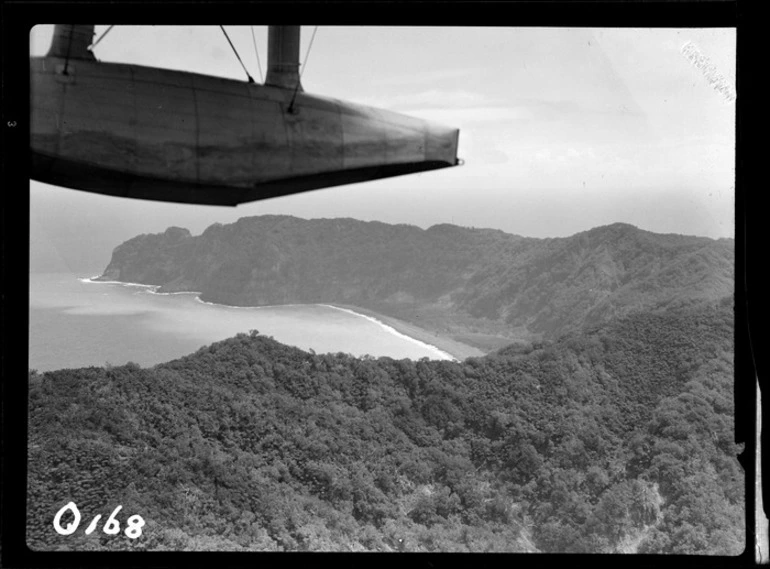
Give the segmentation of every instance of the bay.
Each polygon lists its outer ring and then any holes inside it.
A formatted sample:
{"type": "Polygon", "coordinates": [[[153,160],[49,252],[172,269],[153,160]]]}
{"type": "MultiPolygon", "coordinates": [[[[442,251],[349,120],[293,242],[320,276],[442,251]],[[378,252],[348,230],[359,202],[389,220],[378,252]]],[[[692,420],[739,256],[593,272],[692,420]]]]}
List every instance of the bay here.
{"type": "Polygon", "coordinates": [[[205,345],[254,329],[283,343],[319,353],[341,352],[359,356],[368,354],[375,357],[451,359],[450,355],[434,347],[403,335],[369,317],[327,305],[294,305],[263,307],[231,307],[200,302],[195,293],[157,294],[152,286],[91,282],[89,276],[70,273],[31,273],[30,278],[29,367],[40,371],[89,366],[122,365],[130,361],[147,367],[186,355],[205,345]]]}

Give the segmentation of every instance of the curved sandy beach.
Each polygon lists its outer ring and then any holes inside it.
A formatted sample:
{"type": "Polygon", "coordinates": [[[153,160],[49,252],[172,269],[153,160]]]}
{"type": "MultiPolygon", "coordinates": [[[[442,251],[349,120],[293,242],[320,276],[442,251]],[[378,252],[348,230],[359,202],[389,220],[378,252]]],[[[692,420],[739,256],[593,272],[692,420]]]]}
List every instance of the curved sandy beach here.
{"type": "MultiPolygon", "coordinates": [[[[377,312],[356,306],[325,304],[318,303],[318,305],[339,310],[370,320],[386,329],[395,335],[404,337],[436,352],[438,358],[452,359],[461,361],[468,357],[484,356],[484,352],[476,348],[436,334],[412,324],[377,312]]],[[[125,282],[97,280],[99,276],[79,278],[80,282],[87,282],[97,284],[114,284],[147,288],[151,292],[157,294],[195,294],[198,302],[209,305],[248,309],[261,308],[270,308],[266,306],[233,306],[201,300],[199,292],[187,291],[176,293],[157,293],[159,286],[125,282]]]]}
{"type": "Polygon", "coordinates": [[[329,305],[331,306],[371,318],[379,323],[391,328],[399,333],[434,347],[450,355],[457,360],[461,361],[469,357],[479,357],[486,354],[479,349],[433,333],[410,323],[367,309],[356,306],[340,305],[329,305]]]}

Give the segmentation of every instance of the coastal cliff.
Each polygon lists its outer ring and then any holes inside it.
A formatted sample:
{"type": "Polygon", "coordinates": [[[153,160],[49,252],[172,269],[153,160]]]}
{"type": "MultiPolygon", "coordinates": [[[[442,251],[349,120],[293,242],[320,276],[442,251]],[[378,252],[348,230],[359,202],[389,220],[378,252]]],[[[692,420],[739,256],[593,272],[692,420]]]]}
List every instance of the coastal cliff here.
{"type": "Polygon", "coordinates": [[[349,219],[306,219],[271,215],[243,218],[230,225],[214,224],[196,237],[183,228],[171,227],[162,234],[140,235],[118,246],[101,279],[159,285],[161,292],[200,291],[202,300],[231,305],[252,306],[297,303],[327,303],[361,307],[403,320],[488,350],[519,339],[553,338],[568,331],[585,330],[634,312],[719,300],[733,293],[734,240],[657,234],[621,223],[600,227],[565,238],[541,239],[520,237],[497,230],[466,228],[445,224],[423,229],[408,225],[393,225],[349,219]]]}

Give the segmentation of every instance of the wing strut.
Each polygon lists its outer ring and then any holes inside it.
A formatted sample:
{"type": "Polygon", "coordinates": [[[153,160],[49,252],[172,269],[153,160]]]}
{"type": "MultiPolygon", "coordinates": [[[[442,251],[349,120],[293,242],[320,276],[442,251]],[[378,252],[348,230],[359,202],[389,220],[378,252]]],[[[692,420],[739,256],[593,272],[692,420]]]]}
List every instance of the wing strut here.
{"type": "Polygon", "coordinates": [[[299,74],[300,26],[268,26],[268,67],[265,84],[299,91],[303,91],[300,81],[299,74]]]}
{"type": "Polygon", "coordinates": [[[47,57],[55,57],[68,59],[75,59],[95,61],[95,56],[88,48],[92,43],[95,25],[70,25],[57,24],[54,28],[54,34],[52,43],[47,55],[47,57]]]}

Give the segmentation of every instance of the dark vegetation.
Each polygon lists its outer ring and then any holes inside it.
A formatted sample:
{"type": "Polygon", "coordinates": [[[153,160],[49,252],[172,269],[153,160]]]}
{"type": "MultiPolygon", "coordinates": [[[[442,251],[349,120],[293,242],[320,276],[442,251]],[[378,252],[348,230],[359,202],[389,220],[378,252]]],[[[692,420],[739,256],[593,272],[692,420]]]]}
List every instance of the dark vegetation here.
{"type": "MultiPolygon", "coordinates": [[[[134,365],[30,373],[29,489],[28,542],[33,549],[350,550],[467,551],[633,551],[655,553],[739,554],[744,544],[743,474],[735,458],[733,388],[733,312],[730,298],[634,313],[548,342],[512,347],[461,363],[311,354],[251,332],[217,343],[184,358],[146,369],[134,365]],[[82,531],[95,514],[107,515],[121,504],[120,521],[140,513],[147,523],[139,540],[82,531]],[[63,538],[51,528],[54,514],[72,500],[84,516],[77,533],[63,538]]],[[[156,284],[200,274],[200,281],[228,299],[275,302],[250,281],[226,247],[251,232],[218,227],[197,238],[178,234],[179,248],[190,247],[204,261],[179,264],[169,255],[156,284]],[[223,259],[216,270],[207,272],[204,250],[223,259]]],[[[256,279],[302,283],[298,261],[282,252],[277,242],[255,239],[253,244],[275,267],[256,279]]],[[[718,245],[693,238],[675,238],[692,253],[661,265],[656,279],[674,278],[681,263],[698,271],[704,257],[727,258],[718,245]]],[[[480,288],[453,302],[507,318],[504,308],[515,304],[482,303],[496,274],[490,267],[473,273],[480,288]]],[[[525,247],[527,240],[494,232],[474,232],[473,240],[499,242],[494,256],[525,247]]],[[[391,284],[383,284],[382,295],[408,289],[409,261],[400,266],[394,257],[391,284]]],[[[556,280],[569,289],[572,276],[533,269],[530,277],[546,288],[556,280]]],[[[435,281],[425,280],[425,295],[443,288],[440,268],[450,258],[437,254],[435,281]]],[[[541,257],[570,255],[567,241],[549,240],[541,257]]],[[[612,294],[633,294],[632,280],[618,283],[612,294]]],[[[378,224],[377,231],[421,233],[417,228],[390,228],[378,224]]],[[[422,234],[466,233],[458,228],[439,227],[422,234]]],[[[534,310],[529,325],[544,326],[547,319],[534,310]]],[[[572,242],[577,257],[588,234],[572,242]]],[[[117,250],[113,265],[135,245],[117,250]]],[[[460,261],[450,269],[464,275],[460,261]]],[[[329,286],[352,287],[350,280],[329,286]]],[[[630,260],[625,273],[637,271],[630,260]]]]}
{"type": "Polygon", "coordinates": [[[706,300],[717,300],[733,293],[734,240],[649,233],[624,223],[601,227],[565,238],[551,239],[526,238],[490,229],[471,229],[445,224],[424,230],[414,226],[341,219],[305,220],[287,216],[246,217],[230,225],[214,224],[197,237],[182,228],[170,228],[163,234],[137,236],[116,248],[102,278],[163,286],[161,291],[198,291],[204,300],[231,305],[270,305],[286,303],[336,303],[366,308],[401,319],[485,350],[521,339],[553,339],[566,332],[582,330],[640,310],[706,300]]]}

